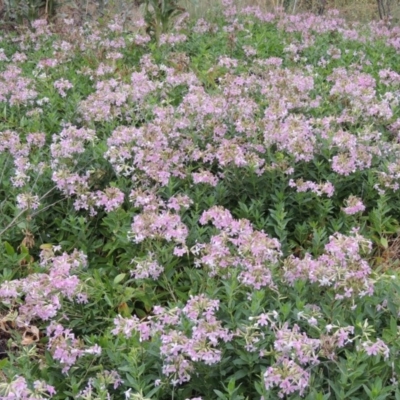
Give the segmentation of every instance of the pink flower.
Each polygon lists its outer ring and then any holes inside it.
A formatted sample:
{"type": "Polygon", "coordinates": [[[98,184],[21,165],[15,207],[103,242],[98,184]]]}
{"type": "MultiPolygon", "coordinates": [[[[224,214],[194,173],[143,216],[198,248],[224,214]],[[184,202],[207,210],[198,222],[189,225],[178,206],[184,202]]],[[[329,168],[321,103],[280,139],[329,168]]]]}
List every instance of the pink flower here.
{"type": "Polygon", "coordinates": [[[29,193],[23,193],[18,195],[17,196],[17,207],[24,210],[27,209],[31,209],[35,210],[39,207],[40,203],[39,198],[37,195],[33,195],[29,193]]]}
{"type": "Polygon", "coordinates": [[[293,361],[286,358],[283,358],[273,366],[268,368],[264,375],[264,384],[267,391],[275,386],[278,386],[280,390],[278,395],[281,399],[286,395],[298,391],[301,397],[302,396],[309,383],[310,373],[302,368],[293,361]]]}
{"type": "Polygon", "coordinates": [[[196,173],[192,173],[192,177],[195,184],[204,183],[208,184],[212,186],[216,186],[218,182],[218,179],[211,172],[207,171],[204,171],[196,173]]]}
{"type": "Polygon", "coordinates": [[[383,355],[384,359],[388,359],[389,357],[390,350],[386,344],[380,339],[376,339],[378,340],[374,343],[370,341],[369,341],[362,343],[362,346],[367,354],[371,356],[383,355]]]}
{"type": "Polygon", "coordinates": [[[63,78],[60,79],[54,82],[54,86],[57,90],[61,97],[66,97],[66,92],[64,91],[73,88],[73,85],[67,80],[63,78]]]}
{"type": "Polygon", "coordinates": [[[157,280],[164,270],[163,266],[160,266],[155,258],[153,253],[149,253],[147,257],[142,259],[138,259],[132,260],[132,263],[136,264],[135,268],[130,272],[131,276],[132,276],[136,279],[144,279],[151,278],[157,280]]]}
{"type": "Polygon", "coordinates": [[[355,196],[351,196],[345,201],[346,207],[342,208],[343,212],[347,214],[347,215],[351,215],[355,214],[359,212],[363,212],[365,209],[365,207],[361,199],[355,196]]]}
{"type": "Polygon", "coordinates": [[[96,191],[96,205],[104,207],[107,212],[110,212],[120,207],[124,200],[124,193],[119,189],[115,187],[110,187],[102,191],[96,191]]]}

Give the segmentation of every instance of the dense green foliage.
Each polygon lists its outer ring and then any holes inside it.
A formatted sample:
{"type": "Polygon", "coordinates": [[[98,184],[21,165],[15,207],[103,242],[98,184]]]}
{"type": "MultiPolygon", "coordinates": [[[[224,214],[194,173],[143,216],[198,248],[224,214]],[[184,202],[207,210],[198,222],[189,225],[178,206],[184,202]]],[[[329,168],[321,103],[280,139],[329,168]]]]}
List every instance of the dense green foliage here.
{"type": "Polygon", "coordinates": [[[252,7],[239,12],[226,0],[220,14],[196,22],[175,10],[158,10],[161,15],[139,19],[127,30],[116,17],[111,23],[76,26],[66,19],[62,35],[53,33],[43,20],[34,22],[32,29],[1,37],[0,71],[0,273],[0,393],[3,399],[258,399],[399,399],[398,375],[400,287],[398,269],[400,202],[400,106],[399,29],[377,24],[350,26],[334,12],[327,16],[266,14],[252,7]]]}

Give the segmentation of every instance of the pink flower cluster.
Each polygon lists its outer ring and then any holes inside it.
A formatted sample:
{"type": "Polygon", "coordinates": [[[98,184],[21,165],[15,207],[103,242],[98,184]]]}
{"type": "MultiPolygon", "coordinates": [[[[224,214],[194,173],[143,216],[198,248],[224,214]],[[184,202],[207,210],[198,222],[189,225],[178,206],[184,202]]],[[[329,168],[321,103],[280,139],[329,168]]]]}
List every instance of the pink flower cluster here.
{"type": "Polygon", "coordinates": [[[51,397],[56,394],[54,387],[40,380],[36,380],[30,388],[25,378],[21,376],[16,376],[12,382],[8,383],[0,383],[0,394],[2,400],[44,400],[51,397]]]}
{"type": "Polygon", "coordinates": [[[235,220],[230,213],[230,212],[222,207],[215,206],[202,214],[199,222],[204,225],[211,221],[214,226],[220,230],[220,233],[211,237],[210,243],[204,244],[197,244],[190,251],[196,256],[195,265],[208,268],[210,276],[223,275],[229,275],[230,271],[232,267],[239,271],[238,280],[245,285],[253,289],[259,290],[264,287],[274,287],[272,279],[271,268],[277,263],[280,256],[280,243],[275,239],[270,238],[265,233],[254,230],[249,221],[244,219],[239,220],[235,220]]]}
{"type": "Polygon", "coordinates": [[[62,307],[62,299],[65,298],[71,300],[75,299],[80,302],[85,301],[86,297],[82,290],[82,285],[78,277],[72,273],[76,268],[86,266],[86,258],[84,254],[75,250],[71,255],[65,253],[59,256],[51,255],[43,259],[41,263],[42,267],[48,269],[48,273],[35,273],[19,280],[7,281],[1,284],[0,289],[0,298],[3,303],[9,304],[18,307],[18,316],[16,321],[19,326],[29,325],[32,320],[36,318],[47,320],[54,318],[62,307]]]}
{"type": "Polygon", "coordinates": [[[47,328],[47,335],[49,339],[47,347],[52,354],[53,358],[61,363],[63,373],[67,373],[71,367],[75,364],[77,360],[87,354],[94,354],[99,355],[101,354],[101,350],[100,346],[96,345],[85,349],[83,344],[80,340],[76,338],[74,334],[70,329],[66,329],[61,325],[54,321],[53,320],[47,328]]]}
{"type": "Polygon", "coordinates": [[[94,142],[96,135],[94,130],[82,128],[77,128],[68,124],[58,135],[53,135],[53,142],[50,147],[52,158],[53,180],[56,184],[58,189],[62,191],[65,196],[77,196],[74,203],[75,209],[85,209],[90,210],[91,215],[97,214],[94,207],[104,207],[107,212],[113,211],[122,205],[124,198],[124,194],[118,187],[110,187],[95,192],[90,190],[90,181],[91,173],[87,171],[84,175],[80,175],[74,171],[79,160],[77,156],[84,153],[87,147],[87,143],[94,142]]]}
{"type": "Polygon", "coordinates": [[[306,334],[301,332],[298,326],[295,324],[291,330],[286,323],[280,328],[275,328],[275,338],[274,347],[276,351],[276,363],[272,366],[268,368],[264,374],[264,383],[267,390],[276,386],[279,388],[278,396],[281,398],[297,391],[302,396],[309,383],[310,377],[310,373],[299,365],[314,364],[319,364],[317,353],[322,342],[318,339],[311,339],[306,334]]]}
{"type": "Polygon", "coordinates": [[[320,355],[326,358],[331,359],[335,358],[334,350],[337,348],[342,348],[346,345],[351,343],[355,339],[350,339],[350,335],[354,335],[354,327],[352,326],[340,327],[336,326],[330,325],[326,325],[326,330],[329,335],[321,335],[321,343],[322,343],[320,355]],[[332,329],[336,330],[331,334],[332,329]]]}
{"type": "Polygon", "coordinates": [[[51,155],[53,160],[52,163],[53,167],[65,164],[68,161],[72,167],[75,163],[76,155],[84,153],[85,149],[85,144],[88,142],[94,142],[97,133],[92,129],[80,128],[70,125],[68,125],[58,134],[53,135],[52,139],[52,143],[50,147],[51,155]]]}
{"type": "Polygon", "coordinates": [[[166,34],[162,34],[160,37],[160,45],[164,45],[166,44],[174,46],[175,44],[185,42],[187,39],[186,35],[182,34],[170,33],[166,34]]]}
{"type": "Polygon", "coordinates": [[[289,395],[297,391],[302,396],[309,385],[310,376],[310,372],[305,370],[292,360],[284,358],[275,364],[267,369],[263,376],[265,388],[268,390],[276,386],[280,389],[278,393],[279,398],[283,398],[287,395],[289,395]]]}
{"type": "Polygon", "coordinates": [[[332,286],[336,294],[335,299],[351,298],[358,296],[372,295],[374,289],[373,280],[368,276],[372,273],[367,261],[362,258],[362,254],[371,251],[371,243],[360,235],[353,229],[351,236],[346,236],[342,234],[338,233],[330,237],[329,243],[325,245],[325,253],[314,260],[308,252],[302,259],[291,256],[286,259],[284,263],[284,280],[292,286],[297,279],[308,280],[313,283],[317,283],[321,287],[328,286],[332,286]]]}
{"type": "Polygon", "coordinates": [[[104,398],[111,399],[111,395],[106,388],[112,384],[114,390],[118,388],[123,382],[120,377],[118,373],[114,370],[110,371],[106,370],[102,372],[97,373],[95,377],[89,379],[85,389],[78,393],[77,399],[86,400],[96,398],[98,398],[98,396],[102,396],[104,398]]]}
{"type": "Polygon", "coordinates": [[[365,210],[365,207],[361,199],[355,196],[349,196],[349,197],[345,202],[346,206],[347,207],[343,208],[343,212],[348,215],[352,215],[365,210]]]}
{"type": "Polygon", "coordinates": [[[135,216],[132,223],[130,235],[135,242],[139,243],[146,239],[161,239],[169,242],[173,241],[185,248],[185,242],[188,234],[188,230],[185,224],[181,221],[181,217],[177,213],[182,209],[188,208],[192,202],[186,195],[180,195],[171,198],[166,202],[159,198],[154,193],[139,190],[131,192],[130,197],[136,207],[143,207],[143,212],[135,216]]]}
{"type": "Polygon", "coordinates": [[[295,324],[292,329],[289,328],[286,322],[282,327],[275,332],[275,338],[274,347],[280,356],[278,357],[289,358],[301,364],[319,364],[318,355],[318,351],[321,343],[319,339],[311,339],[303,332],[301,332],[299,326],[295,324]]]}
{"type": "Polygon", "coordinates": [[[97,191],[94,195],[95,202],[96,206],[100,207],[104,207],[107,212],[110,212],[118,208],[123,204],[124,200],[124,194],[121,190],[116,187],[110,187],[102,191],[97,191]]]}
{"type": "MultiPolygon", "coordinates": [[[[268,368],[264,374],[264,383],[267,390],[277,387],[279,388],[278,396],[281,398],[297,391],[302,396],[309,385],[311,374],[304,366],[311,365],[316,365],[320,363],[320,358],[336,359],[336,350],[352,342],[349,336],[354,334],[354,326],[341,327],[330,325],[325,326],[328,334],[321,334],[317,340],[309,337],[295,324],[291,329],[286,322],[279,327],[278,320],[278,313],[274,311],[269,313],[264,313],[250,319],[254,323],[246,328],[246,333],[240,332],[236,335],[245,337],[248,351],[254,351],[259,350],[261,357],[265,356],[265,331],[269,329],[275,334],[274,349],[275,363],[268,368]]],[[[308,309],[316,311],[319,307],[309,305],[308,309]]],[[[379,349],[384,347],[378,343],[379,349]]]]}
{"type": "Polygon", "coordinates": [[[39,197],[37,195],[33,195],[30,193],[22,193],[16,196],[17,203],[17,207],[22,210],[31,209],[35,210],[39,207],[40,203],[39,197]]]}
{"type": "Polygon", "coordinates": [[[159,276],[163,273],[164,269],[157,261],[153,253],[149,253],[146,258],[137,259],[131,260],[135,265],[134,269],[130,271],[131,276],[137,279],[144,279],[151,278],[157,280],[159,276]]]}
{"type": "Polygon", "coordinates": [[[32,104],[34,99],[36,99],[38,94],[34,88],[35,88],[33,81],[28,78],[22,76],[22,69],[12,64],[6,66],[6,70],[0,73],[0,102],[7,102],[10,106],[17,105],[23,105],[32,104]]]}
{"type": "Polygon", "coordinates": [[[350,71],[344,68],[336,68],[331,76],[326,79],[335,83],[330,91],[330,95],[343,101],[348,100],[349,102],[345,112],[348,117],[354,114],[372,116],[386,120],[390,120],[393,114],[390,104],[386,99],[378,100],[376,94],[376,81],[371,75],[357,71],[350,71]]]}
{"type": "MultiPolygon", "coordinates": [[[[11,177],[11,181],[14,187],[23,187],[31,180],[32,176],[39,176],[44,170],[45,164],[40,162],[32,163],[30,159],[30,155],[34,154],[37,150],[42,148],[45,143],[45,133],[29,133],[26,137],[26,141],[23,141],[18,133],[10,130],[6,130],[0,133],[0,154],[3,153],[10,154],[14,164],[13,175],[11,177]]],[[[39,200],[34,195],[21,193],[18,203],[22,209],[30,201],[32,205],[37,204],[39,200]]]]}
{"type": "Polygon", "coordinates": [[[327,197],[332,197],[335,189],[331,182],[328,182],[317,184],[315,182],[309,181],[305,181],[302,179],[295,181],[291,179],[289,182],[289,186],[291,187],[295,187],[297,190],[297,192],[305,192],[309,190],[317,195],[317,196],[321,196],[321,195],[326,193],[327,197]]]}
{"type": "Polygon", "coordinates": [[[66,90],[73,88],[73,87],[72,83],[67,80],[63,78],[60,79],[54,82],[54,86],[57,91],[60,95],[62,97],[66,97],[66,90]]]}
{"type": "Polygon", "coordinates": [[[386,361],[389,357],[390,350],[389,348],[381,339],[377,339],[374,343],[370,340],[361,343],[361,347],[360,348],[365,351],[367,355],[372,356],[374,356],[381,355],[386,361]]]}
{"type": "Polygon", "coordinates": [[[215,187],[218,183],[218,179],[215,175],[208,171],[203,171],[199,172],[196,172],[192,173],[193,183],[198,184],[202,183],[210,185],[215,187]]]}
{"type": "Polygon", "coordinates": [[[159,338],[160,342],[160,353],[163,360],[163,373],[170,378],[173,385],[181,384],[190,380],[190,376],[194,369],[193,363],[200,362],[210,365],[220,362],[222,354],[218,347],[220,341],[226,342],[232,340],[232,335],[227,329],[222,327],[221,322],[217,320],[215,314],[219,308],[219,301],[210,299],[203,295],[192,296],[183,308],[166,309],[158,306],[154,307],[154,316],[150,316],[144,321],[140,321],[137,317],[125,318],[119,316],[114,320],[115,328],[112,333],[116,335],[121,334],[129,338],[133,333],[138,333],[141,341],[159,338]]]}
{"type": "Polygon", "coordinates": [[[193,32],[194,32],[198,34],[204,34],[209,32],[212,33],[216,33],[218,30],[218,26],[214,24],[211,23],[203,18],[199,18],[196,23],[194,27],[192,28],[193,32]]]}
{"type": "Polygon", "coordinates": [[[92,94],[85,100],[80,105],[81,112],[85,120],[90,121],[108,121],[117,117],[124,116],[133,117],[136,110],[141,106],[148,95],[157,89],[157,85],[151,81],[145,71],[131,73],[131,83],[125,83],[113,78],[107,81],[98,81],[96,84],[96,92],[92,94]]]}
{"type": "Polygon", "coordinates": [[[358,137],[342,130],[337,131],[335,130],[330,132],[331,140],[329,147],[338,153],[332,157],[331,167],[333,171],[340,175],[348,175],[357,171],[358,170],[363,170],[371,167],[373,159],[373,156],[382,156],[382,151],[377,144],[381,134],[377,132],[371,132],[367,129],[360,133],[358,137]]]}

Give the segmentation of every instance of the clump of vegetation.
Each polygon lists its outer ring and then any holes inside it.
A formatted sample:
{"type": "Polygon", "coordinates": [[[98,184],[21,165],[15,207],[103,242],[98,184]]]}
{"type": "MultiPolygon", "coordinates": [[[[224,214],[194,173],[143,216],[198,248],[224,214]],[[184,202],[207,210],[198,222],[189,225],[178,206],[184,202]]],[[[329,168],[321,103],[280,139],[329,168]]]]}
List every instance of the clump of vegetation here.
{"type": "Polygon", "coordinates": [[[382,23],[354,26],[331,10],[327,15],[268,13],[252,6],[239,11],[231,1],[225,0],[220,14],[196,20],[161,7],[162,17],[151,14],[155,24],[149,32],[149,19],[137,18],[128,33],[118,17],[102,27],[99,23],[78,25],[66,18],[55,34],[45,20],[35,20],[28,31],[1,35],[0,72],[0,396],[4,399],[265,399],[400,399],[398,376],[400,287],[398,270],[400,113],[399,29],[382,23]]]}

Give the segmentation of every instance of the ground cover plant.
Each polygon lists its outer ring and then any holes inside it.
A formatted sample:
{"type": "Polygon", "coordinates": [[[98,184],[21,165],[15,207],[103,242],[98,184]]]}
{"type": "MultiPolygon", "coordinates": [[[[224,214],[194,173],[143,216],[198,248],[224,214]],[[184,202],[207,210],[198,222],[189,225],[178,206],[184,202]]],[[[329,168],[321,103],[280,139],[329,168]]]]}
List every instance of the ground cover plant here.
{"type": "Polygon", "coordinates": [[[400,290],[398,269],[400,201],[400,111],[400,29],[381,22],[367,25],[349,24],[333,10],[324,16],[262,12],[254,6],[239,10],[229,0],[225,0],[220,11],[197,21],[178,11],[165,24],[154,17],[151,30],[143,18],[124,25],[117,19],[78,26],[68,18],[56,32],[41,19],[17,33],[2,33],[0,45],[0,392],[1,399],[307,399],[399,399],[399,332],[400,290]]]}

